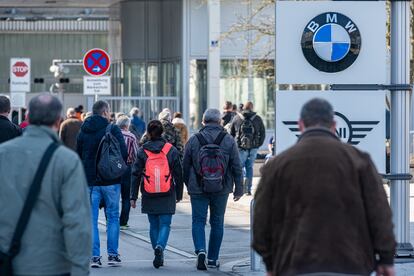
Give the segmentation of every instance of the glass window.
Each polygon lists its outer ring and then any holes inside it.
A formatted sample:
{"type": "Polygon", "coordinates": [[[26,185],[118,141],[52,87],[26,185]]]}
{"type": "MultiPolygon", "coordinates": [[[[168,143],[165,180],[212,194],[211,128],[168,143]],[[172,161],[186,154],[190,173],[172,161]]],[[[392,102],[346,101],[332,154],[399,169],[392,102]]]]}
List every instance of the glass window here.
{"type": "Polygon", "coordinates": [[[190,117],[190,129],[199,129],[201,126],[202,115],[207,107],[207,60],[190,60],[190,83],[189,87],[190,101],[189,109],[190,117]]]}
{"type": "Polygon", "coordinates": [[[145,88],[145,63],[125,63],[124,66],[125,66],[124,71],[124,96],[141,96],[144,94],[145,88]]]}

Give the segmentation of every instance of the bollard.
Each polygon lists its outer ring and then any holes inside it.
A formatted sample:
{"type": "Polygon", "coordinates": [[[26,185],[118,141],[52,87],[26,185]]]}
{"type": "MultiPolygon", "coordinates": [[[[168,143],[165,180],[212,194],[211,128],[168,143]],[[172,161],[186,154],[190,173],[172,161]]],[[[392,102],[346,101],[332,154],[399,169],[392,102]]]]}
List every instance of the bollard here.
{"type": "MultiPolygon", "coordinates": [[[[250,263],[251,271],[261,271],[262,266],[262,262],[261,257],[253,248],[251,248],[250,257],[250,263]]],[[[250,234],[251,242],[253,242],[253,228],[252,230],[254,215],[254,199],[253,199],[250,204],[250,230],[251,228],[250,234]]]]}

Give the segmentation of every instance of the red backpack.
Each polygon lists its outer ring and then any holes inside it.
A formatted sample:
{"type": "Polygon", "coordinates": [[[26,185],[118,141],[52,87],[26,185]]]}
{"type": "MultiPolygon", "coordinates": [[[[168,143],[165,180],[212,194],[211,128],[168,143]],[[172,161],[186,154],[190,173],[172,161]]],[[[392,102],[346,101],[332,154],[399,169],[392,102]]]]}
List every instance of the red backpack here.
{"type": "Polygon", "coordinates": [[[159,153],[155,153],[147,150],[144,150],[147,156],[147,159],[145,167],[144,180],[144,191],[149,194],[154,195],[158,195],[167,194],[170,192],[172,183],[171,177],[171,173],[167,157],[167,155],[172,147],[172,144],[166,142],[162,149],[159,153]]]}

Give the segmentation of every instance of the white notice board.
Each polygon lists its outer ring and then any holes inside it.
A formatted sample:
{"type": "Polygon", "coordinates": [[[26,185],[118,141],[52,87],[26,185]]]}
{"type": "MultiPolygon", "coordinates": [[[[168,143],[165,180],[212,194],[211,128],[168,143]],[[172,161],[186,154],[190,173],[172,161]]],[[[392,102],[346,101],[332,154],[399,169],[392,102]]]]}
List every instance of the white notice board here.
{"type": "Polygon", "coordinates": [[[84,76],[84,95],[111,95],[111,80],[109,76],[100,77],[84,76]]]}
{"type": "MultiPolygon", "coordinates": [[[[386,1],[276,1],[276,82],[280,84],[385,84],[387,80],[386,19],[386,1]],[[309,41],[308,51],[315,50],[318,57],[323,58],[333,53],[331,46],[337,42],[353,45],[357,44],[360,46],[357,58],[346,69],[342,69],[338,72],[324,72],[318,69],[309,62],[305,56],[302,44],[307,34],[309,41]],[[329,35],[320,35],[320,41],[315,33],[325,25],[332,25],[324,29],[329,35]],[[349,43],[355,34],[354,30],[358,30],[358,43],[349,43]],[[321,17],[319,21],[314,18],[321,17]]],[[[337,64],[345,62],[345,57],[339,52],[338,60],[330,60],[327,64],[337,64]]],[[[318,58],[313,57],[317,64],[322,63],[318,58]]],[[[351,55],[355,51],[344,49],[351,55]]]]}
{"type": "Polygon", "coordinates": [[[370,154],[377,168],[380,173],[385,173],[385,144],[386,140],[385,136],[386,128],[385,116],[386,112],[385,99],[385,91],[322,91],[278,91],[276,94],[276,154],[284,151],[295,144],[300,134],[297,123],[300,117],[300,112],[303,105],[308,101],[314,98],[322,98],[328,100],[333,106],[335,113],[335,120],[337,123],[337,134],[343,142],[347,142],[370,154]]]}

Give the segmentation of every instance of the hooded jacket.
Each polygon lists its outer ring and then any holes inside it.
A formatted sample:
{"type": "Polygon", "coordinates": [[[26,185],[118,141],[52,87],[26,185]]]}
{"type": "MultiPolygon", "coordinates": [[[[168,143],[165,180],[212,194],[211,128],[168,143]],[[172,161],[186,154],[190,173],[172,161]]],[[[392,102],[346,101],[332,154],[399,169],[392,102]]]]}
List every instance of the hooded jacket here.
{"type": "Polygon", "coordinates": [[[335,273],[365,275],[370,275],[377,264],[393,265],[396,242],[394,238],[390,209],[381,179],[368,154],[340,141],[334,134],[324,129],[310,129],[303,134],[297,144],[269,161],[261,170],[262,177],[255,195],[255,201],[253,231],[253,248],[262,256],[268,270],[274,275],[292,275],[316,273],[335,273]],[[380,259],[375,260],[376,253],[380,259]]]}
{"type": "Polygon", "coordinates": [[[255,133],[253,143],[253,148],[258,148],[262,146],[264,142],[266,135],[265,127],[263,123],[262,118],[255,112],[246,110],[241,113],[237,113],[231,122],[230,133],[236,140],[238,147],[241,144],[240,139],[240,130],[243,120],[253,118],[252,121],[254,127],[255,133]]]}
{"type": "MultiPolygon", "coordinates": [[[[233,193],[233,190],[235,196],[243,196],[243,186],[242,182],[243,180],[242,167],[237,146],[234,139],[228,134],[227,134],[222,141],[220,147],[226,159],[227,163],[225,170],[225,177],[223,185],[224,187],[222,191],[218,193],[219,195],[233,193]]],[[[191,195],[200,194],[204,194],[201,185],[198,180],[199,176],[197,172],[200,171],[199,159],[198,155],[201,147],[197,138],[194,134],[186,144],[183,162],[184,177],[184,181],[187,187],[188,193],[191,195]]],[[[218,124],[208,124],[199,131],[203,135],[207,142],[212,142],[217,138],[220,133],[226,131],[218,124]]]]}
{"type": "MultiPolygon", "coordinates": [[[[102,181],[96,171],[96,157],[99,145],[106,132],[106,128],[109,123],[104,117],[98,115],[94,115],[87,118],[82,125],[77,140],[77,151],[83,163],[89,186],[103,186],[121,183],[121,179],[116,179],[112,181],[102,181]]],[[[121,131],[119,127],[113,124],[111,131],[112,135],[114,135],[120,144],[121,151],[124,161],[127,162],[128,155],[126,145],[121,131]]]]}
{"type": "Polygon", "coordinates": [[[142,183],[147,159],[147,155],[144,150],[147,150],[154,153],[160,153],[166,142],[163,138],[155,140],[151,140],[147,142],[138,150],[137,159],[134,164],[132,170],[131,193],[131,200],[137,200],[139,190],[141,187],[142,199],[142,213],[151,214],[174,214],[176,209],[176,200],[181,201],[183,196],[183,190],[182,167],[177,149],[172,146],[167,156],[168,161],[173,183],[171,191],[168,195],[157,197],[151,197],[144,192],[142,183]]]}

